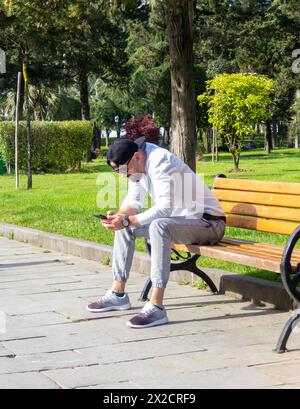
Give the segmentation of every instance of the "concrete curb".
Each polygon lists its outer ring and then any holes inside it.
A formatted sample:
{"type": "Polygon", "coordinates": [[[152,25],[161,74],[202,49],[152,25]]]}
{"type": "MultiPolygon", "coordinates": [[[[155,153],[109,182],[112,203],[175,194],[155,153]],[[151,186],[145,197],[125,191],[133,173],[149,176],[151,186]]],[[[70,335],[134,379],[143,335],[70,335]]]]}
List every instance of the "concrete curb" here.
{"type": "MultiPolygon", "coordinates": [[[[272,305],[278,310],[287,311],[293,309],[293,303],[282,284],[246,276],[243,276],[213,269],[204,269],[214,282],[221,293],[242,299],[246,301],[251,301],[257,305],[264,303],[272,305]]],[[[112,254],[112,247],[92,242],[75,239],[69,237],[4,223],[0,223],[0,234],[5,237],[36,246],[95,261],[102,262],[106,259],[111,260],[112,254]]],[[[150,272],[151,263],[149,255],[145,253],[136,252],[133,261],[132,270],[148,276],[150,272]]],[[[192,282],[191,273],[184,271],[179,271],[171,274],[171,280],[181,282],[183,281],[192,282]]]]}

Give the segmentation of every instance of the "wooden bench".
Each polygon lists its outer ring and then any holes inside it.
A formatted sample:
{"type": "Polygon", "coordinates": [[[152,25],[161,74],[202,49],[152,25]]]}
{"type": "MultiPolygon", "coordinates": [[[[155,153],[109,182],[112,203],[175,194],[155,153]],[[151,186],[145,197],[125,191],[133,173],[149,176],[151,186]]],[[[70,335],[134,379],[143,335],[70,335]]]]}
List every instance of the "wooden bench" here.
{"type": "MultiPolygon", "coordinates": [[[[287,323],[279,339],[275,351],[279,353],[287,352],[287,343],[294,328],[300,320],[300,251],[295,248],[300,238],[300,183],[289,183],[249,180],[228,179],[223,175],[219,175],[215,180],[213,186],[213,191],[220,201],[227,217],[227,226],[238,228],[278,234],[289,236],[286,243],[285,247],[269,244],[237,239],[226,237],[216,245],[211,246],[172,244],[171,271],[186,270],[191,272],[204,280],[213,293],[218,293],[217,288],[209,277],[196,266],[197,259],[202,256],[245,265],[281,274],[285,288],[294,301],[297,308],[293,316],[287,323]],[[186,257],[178,252],[186,252],[186,257]]],[[[152,284],[149,278],[141,295],[141,300],[146,301],[152,284]]],[[[151,245],[146,241],[150,253],[151,245]]]]}

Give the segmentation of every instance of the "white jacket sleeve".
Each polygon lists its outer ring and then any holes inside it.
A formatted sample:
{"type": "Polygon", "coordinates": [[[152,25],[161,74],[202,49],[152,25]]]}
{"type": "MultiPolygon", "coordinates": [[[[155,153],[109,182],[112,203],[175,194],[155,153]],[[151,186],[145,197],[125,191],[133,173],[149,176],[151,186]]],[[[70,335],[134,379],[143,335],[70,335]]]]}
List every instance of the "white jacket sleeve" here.
{"type": "Polygon", "coordinates": [[[120,207],[121,208],[128,206],[132,207],[140,211],[143,206],[144,201],[145,197],[145,191],[141,185],[140,182],[134,182],[129,179],[128,184],[128,192],[120,207]]]}
{"type": "Polygon", "coordinates": [[[175,170],[171,164],[170,159],[165,155],[161,155],[161,157],[155,162],[155,166],[150,167],[148,171],[151,182],[153,187],[154,193],[155,198],[156,198],[154,206],[144,212],[137,215],[137,220],[140,225],[145,225],[149,224],[154,220],[158,218],[169,217],[171,216],[173,208],[172,178],[172,174],[175,170]]]}

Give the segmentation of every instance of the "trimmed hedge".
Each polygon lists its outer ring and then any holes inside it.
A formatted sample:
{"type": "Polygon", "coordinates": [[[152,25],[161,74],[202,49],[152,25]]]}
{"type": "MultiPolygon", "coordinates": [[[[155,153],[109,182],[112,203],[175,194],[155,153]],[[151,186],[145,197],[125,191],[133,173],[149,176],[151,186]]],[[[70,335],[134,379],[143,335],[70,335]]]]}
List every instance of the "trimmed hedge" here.
{"type": "MultiPolygon", "coordinates": [[[[80,164],[91,145],[93,134],[92,124],[88,121],[79,121],[57,122],[36,121],[31,123],[32,166],[32,171],[39,171],[49,172],[58,171],[65,171],[69,169],[80,168],[80,164]]],[[[15,123],[4,121],[0,123],[0,155],[7,164],[14,164],[14,153],[15,123]]],[[[20,122],[19,151],[19,163],[20,169],[26,170],[27,147],[26,146],[26,122],[20,122]]]]}

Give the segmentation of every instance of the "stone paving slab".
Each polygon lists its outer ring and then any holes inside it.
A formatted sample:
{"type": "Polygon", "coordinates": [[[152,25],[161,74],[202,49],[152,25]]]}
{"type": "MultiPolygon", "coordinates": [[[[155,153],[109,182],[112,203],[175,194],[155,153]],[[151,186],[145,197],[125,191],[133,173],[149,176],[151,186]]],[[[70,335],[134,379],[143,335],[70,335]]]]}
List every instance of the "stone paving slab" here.
{"type": "Polygon", "coordinates": [[[20,373],[0,375],[0,388],[3,389],[59,389],[60,387],[53,381],[47,377],[42,374],[33,372],[35,373],[20,373]]]}
{"type": "Polygon", "coordinates": [[[96,299],[111,286],[111,268],[98,263],[53,251],[49,252],[29,245],[0,238],[0,311],[6,312],[7,332],[0,335],[0,389],[9,388],[77,388],[90,389],[105,388],[120,389],[149,388],[198,389],[235,388],[260,389],[265,388],[300,389],[300,333],[294,333],[290,343],[291,353],[279,355],[272,352],[283,326],[290,315],[267,307],[260,307],[222,295],[218,296],[191,287],[170,282],[166,294],[165,301],[170,321],[170,325],[144,330],[133,330],[125,326],[126,321],[141,308],[142,304],[138,299],[146,277],[133,272],[127,289],[133,305],[132,311],[91,314],[85,309],[87,303],[96,299]]]}

